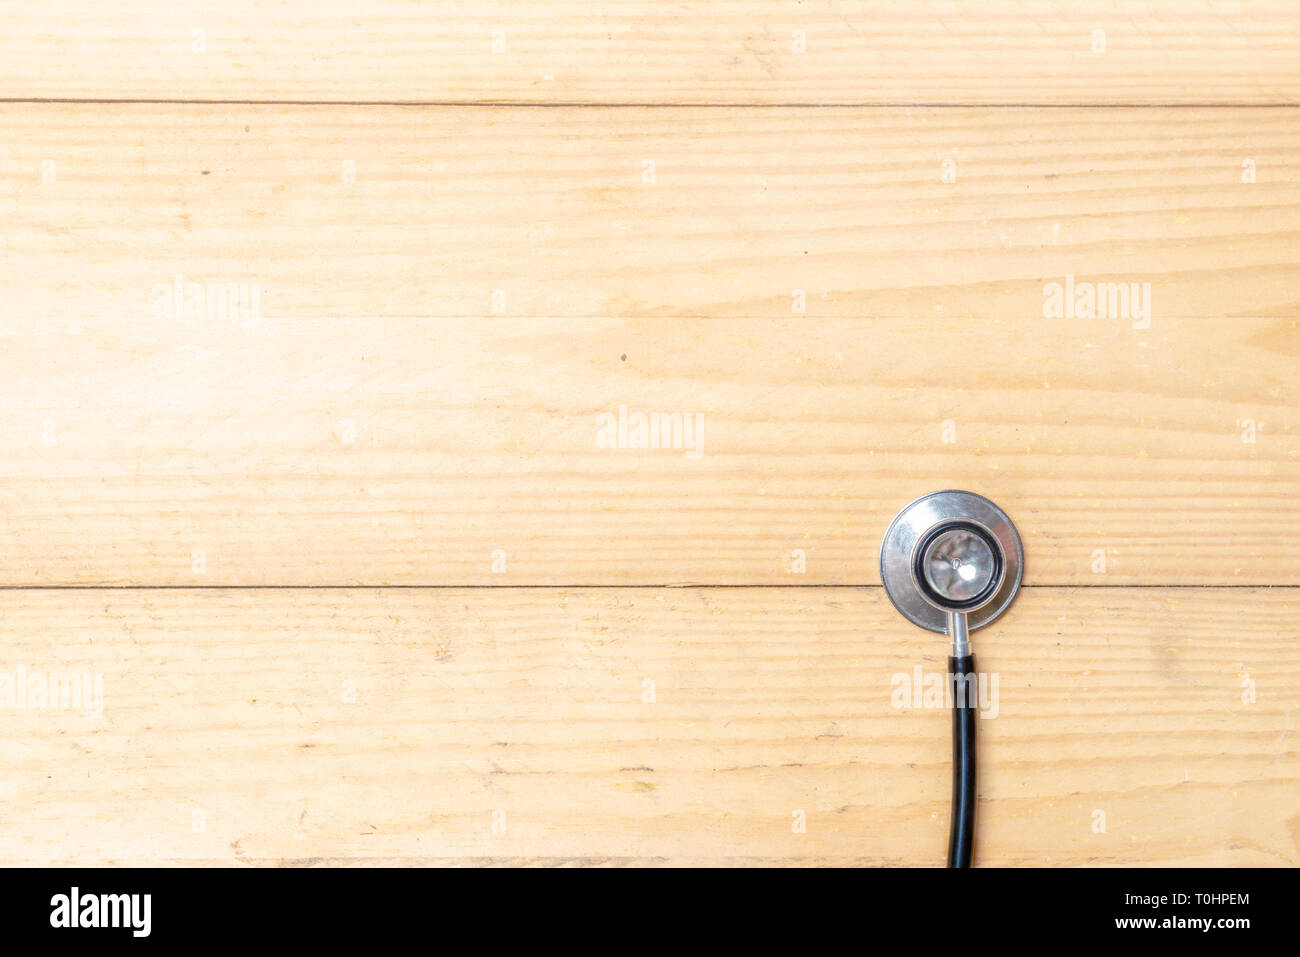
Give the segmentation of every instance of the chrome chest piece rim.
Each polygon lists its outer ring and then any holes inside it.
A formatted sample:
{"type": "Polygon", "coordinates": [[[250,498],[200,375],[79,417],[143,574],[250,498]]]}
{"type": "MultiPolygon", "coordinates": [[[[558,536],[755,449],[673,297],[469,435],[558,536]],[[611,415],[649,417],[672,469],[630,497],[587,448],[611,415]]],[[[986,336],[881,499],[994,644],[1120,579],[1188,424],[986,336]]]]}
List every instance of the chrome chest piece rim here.
{"type": "Polygon", "coordinates": [[[972,491],[946,490],[926,494],[902,508],[885,533],[880,552],[880,570],[883,587],[894,606],[914,624],[937,633],[947,633],[950,611],[965,611],[971,631],[995,620],[1008,608],[1020,585],[1023,569],[1023,551],[1020,538],[1010,518],[997,505],[972,491]]]}

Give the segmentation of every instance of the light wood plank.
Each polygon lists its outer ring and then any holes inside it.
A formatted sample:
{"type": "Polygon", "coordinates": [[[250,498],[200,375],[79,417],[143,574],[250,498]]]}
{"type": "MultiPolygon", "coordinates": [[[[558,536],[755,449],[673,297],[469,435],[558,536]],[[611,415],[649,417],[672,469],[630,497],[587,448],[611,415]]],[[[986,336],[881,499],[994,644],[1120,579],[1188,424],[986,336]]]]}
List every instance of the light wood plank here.
{"type": "MultiPolygon", "coordinates": [[[[950,745],[945,709],[900,706],[901,675],[942,670],[946,641],[904,623],[878,589],[570,590],[276,590],[7,591],[0,623],[6,673],[33,676],[76,670],[102,676],[102,718],[73,710],[6,708],[0,781],[5,807],[0,856],[3,863],[68,863],[415,861],[456,857],[677,862],[742,858],[797,863],[940,864],[946,840],[950,745]],[[796,809],[807,814],[807,833],[791,831],[796,809]],[[505,833],[491,831],[496,811],[504,812],[505,833]]],[[[979,864],[1296,865],[1300,860],[1300,744],[1295,719],[1300,653],[1294,626],[1297,589],[1029,589],[1002,621],[976,635],[978,663],[999,681],[995,713],[980,721],[979,864]],[[1105,833],[1093,833],[1096,811],[1105,812],[1105,833]]]]}
{"type": "Polygon", "coordinates": [[[1068,280],[1148,284],[1154,318],[1300,315],[1300,110],[614,109],[32,105],[0,105],[0,250],[5,290],[0,317],[147,317],[155,305],[155,287],[179,274],[196,283],[258,283],[262,314],[283,317],[548,316],[791,316],[802,301],[807,316],[1042,317],[1046,285],[1068,280]],[[945,159],[954,161],[955,182],[943,182],[945,159]],[[354,164],[356,182],[344,182],[347,162],[354,164]],[[1248,160],[1257,182],[1242,182],[1248,160]],[[651,161],[655,183],[642,182],[651,161]]]}
{"type": "Polygon", "coordinates": [[[1026,543],[1028,582],[1042,584],[1293,584],[1300,579],[1300,484],[1299,320],[1161,320],[1139,333],[1109,321],[797,320],[286,320],[242,330],[232,323],[168,320],[6,323],[0,358],[3,536],[0,581],[10,584],[862,584],[878,582],[877,549],[887,521],[909,499],[936,488],[969,487],[999,500],[1017,522],[1026,543]],[[619,406],[633,413],[682,414],[680,448],[617,448],[619,406]]]}
{"type": "Polygon", "coordinates": [[[0,5],[0,95],[11,97],[297,100],[739,103],[1296,103],[1300,98],[1300,10],[1289,0],[1115,0],[998,0],[901,3],[882,0],[756,0],[592,3],[575,0],[482,0],[433,4],[416,0],[283,0],[272,5],[244,0],[51,0],[38,4],[9,0],[0,5]],[[1104,31],[1104,52],[1095,52],[1094,31],[1104,31]]]}

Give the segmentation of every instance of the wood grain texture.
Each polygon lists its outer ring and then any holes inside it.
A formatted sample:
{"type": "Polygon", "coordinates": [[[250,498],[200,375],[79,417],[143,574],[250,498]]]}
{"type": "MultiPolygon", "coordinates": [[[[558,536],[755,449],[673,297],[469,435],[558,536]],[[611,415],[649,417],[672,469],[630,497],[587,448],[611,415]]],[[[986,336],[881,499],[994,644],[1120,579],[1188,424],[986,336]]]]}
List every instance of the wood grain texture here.
{"type": "Polygon", "coordinates": [[[950,0],[902,5],[874,0],[341,2],[0,0],[0,806],[0,864],[941,864],[946,840],[950,756],[946,707],[899,707],[897,682],[945,666],[946,643],[905,623],[878,588],[874,586],[879,535],[902,503],[935,487],[972,487],[1005,505],[1025,537],[1028,583],[1011,614],[975,636],[978,664],[998,677],[997,716],[980,721],[979,865],[1277,865],[1300,864],[1298,619],[1300,518],[1300,8],[1288,0],[950,0]],[[600,447],[600,414],[698,414],[702,453],[600,447]],[[1150,284],[1150,314],[1047,315],[1047,288],[1076,282],[1150,284]],[[38,708],[14,686],[89,678],[92,708],[38,708]],[[256,314],[229,315],[226,283],[257,289],[256,314]]]}
{"type": "Polygon", "coordinates": [[[992,496],[1014,516],[1026,543],[1028,582],[1038,584],[1294,584],[1300,577],[1300,554],[1277,543],[1300,539],[1300,321],[1292,319],[1159,320],[1142,332],[1112,321],[800,319],[794,320],[267,320],[253,328],[199,320],[104,320],[6,323],[0,356],[3,535],[0,580],[10,584],[296,585],[469,584],[877,584],[877,551],[886,524],[903,503],[936,487],[969,487],[992,496]],[[602,432],[620,408],[684,416],[679,448],[602,448],[602,432]]]}
{"type": "Polygon", "coordinates": [[[1296,103],[1300,98],[1300,9],[1285,0],[1084,0],[1067,5],[1046,0],[997,0],[900,3],[881,0],[747,0],[671,3],[640,0],[595,4],[573,0],[485,0],[432,4],[415,0],[290,0],[269,4],[240,0],[48,0],[40,5],[8,0],[0,5],[0,95],[8,97],[294,100],[723,103],[1296,103]],[[1104,31],[1104,52],[1094,52],[1098,30],[1104,31]]]}
{"type": "Polygon", "coordinates": [[[5,288],[0,317],[144,317],[156,307],[155,287],[180,275],[196,283],[258,283],[262,315],[284,317],[551,316],[790,317],[800,290],[806,316],[1041,318],[1047,284],[1078,281],[1149,284],[1152,317],[1300,316],[1300,109],[969,110],[965,109],[683,109],[304,107],[0,104],[0,240],[5,288]]]}
{"type": "MultiPolygon", "coordinates": [[[[944,640],[909,626],[874,589],[816,589],[7,591],[0,621],[6,673],[92,672],[102,676],[102,717],[71,710],[8,709],[0,785],[6,809],[0,856],[4,864],[423,862],[449,858],[600,862],[685,861],[936,865],[945,851],[949,781],[948,712],[942,707],[900,707],[901,676],[943,668],[944,640]],[[796,809],[807,814],[807,833],[791,831],[796,809]],[[505,834],[491,831],[496,811],[504,812],[505,834]]],[[[980,722],[979,864],[1113,864],[1296,865],[1300,860],[1300,746],[1295,715],[1300,665],[1295,589],[1028,589],[1010,614],[977,636],[978,663],[999,681],[995,712],[980,722]],[[1096,810],[1105,813],[1105,833],[1093,831],[1096,810]]]]}

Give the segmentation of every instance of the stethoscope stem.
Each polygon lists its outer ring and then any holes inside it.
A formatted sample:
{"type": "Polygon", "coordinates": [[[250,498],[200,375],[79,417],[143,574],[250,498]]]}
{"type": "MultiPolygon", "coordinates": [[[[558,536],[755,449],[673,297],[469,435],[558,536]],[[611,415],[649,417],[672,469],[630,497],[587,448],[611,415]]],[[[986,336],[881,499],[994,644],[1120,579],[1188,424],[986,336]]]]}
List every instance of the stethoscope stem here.
{"type": "Polygon", "coordinates": [[[952,644],[952,656],[958,658],[966,656],[971,654],[967,616],[964,611],[948,611],[948,631],[952,644]]]}

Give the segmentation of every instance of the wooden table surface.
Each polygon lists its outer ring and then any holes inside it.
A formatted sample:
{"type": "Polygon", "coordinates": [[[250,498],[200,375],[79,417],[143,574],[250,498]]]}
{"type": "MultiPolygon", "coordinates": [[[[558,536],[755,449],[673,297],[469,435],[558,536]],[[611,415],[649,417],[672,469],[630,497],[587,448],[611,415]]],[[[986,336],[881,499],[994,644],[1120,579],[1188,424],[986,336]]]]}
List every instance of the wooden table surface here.
{"type": "Polygon", "coordinates": [[[944,670],[947,641],[908,625],[878,587],[877,546],[891,515],[919,493],[952,486],[988,494],[1014,517],[1026,545],[1025,587],[1009,613],[973,639],[997,693],[979,725],[978,865],[1289,865],[1300,860],[1300,6],[1280,0],[543,2],[87,0],[1,1],[0,82],[0,864],[624,863],[941,864],[947,840],[949,713],[912,684],[944,670]]]}

